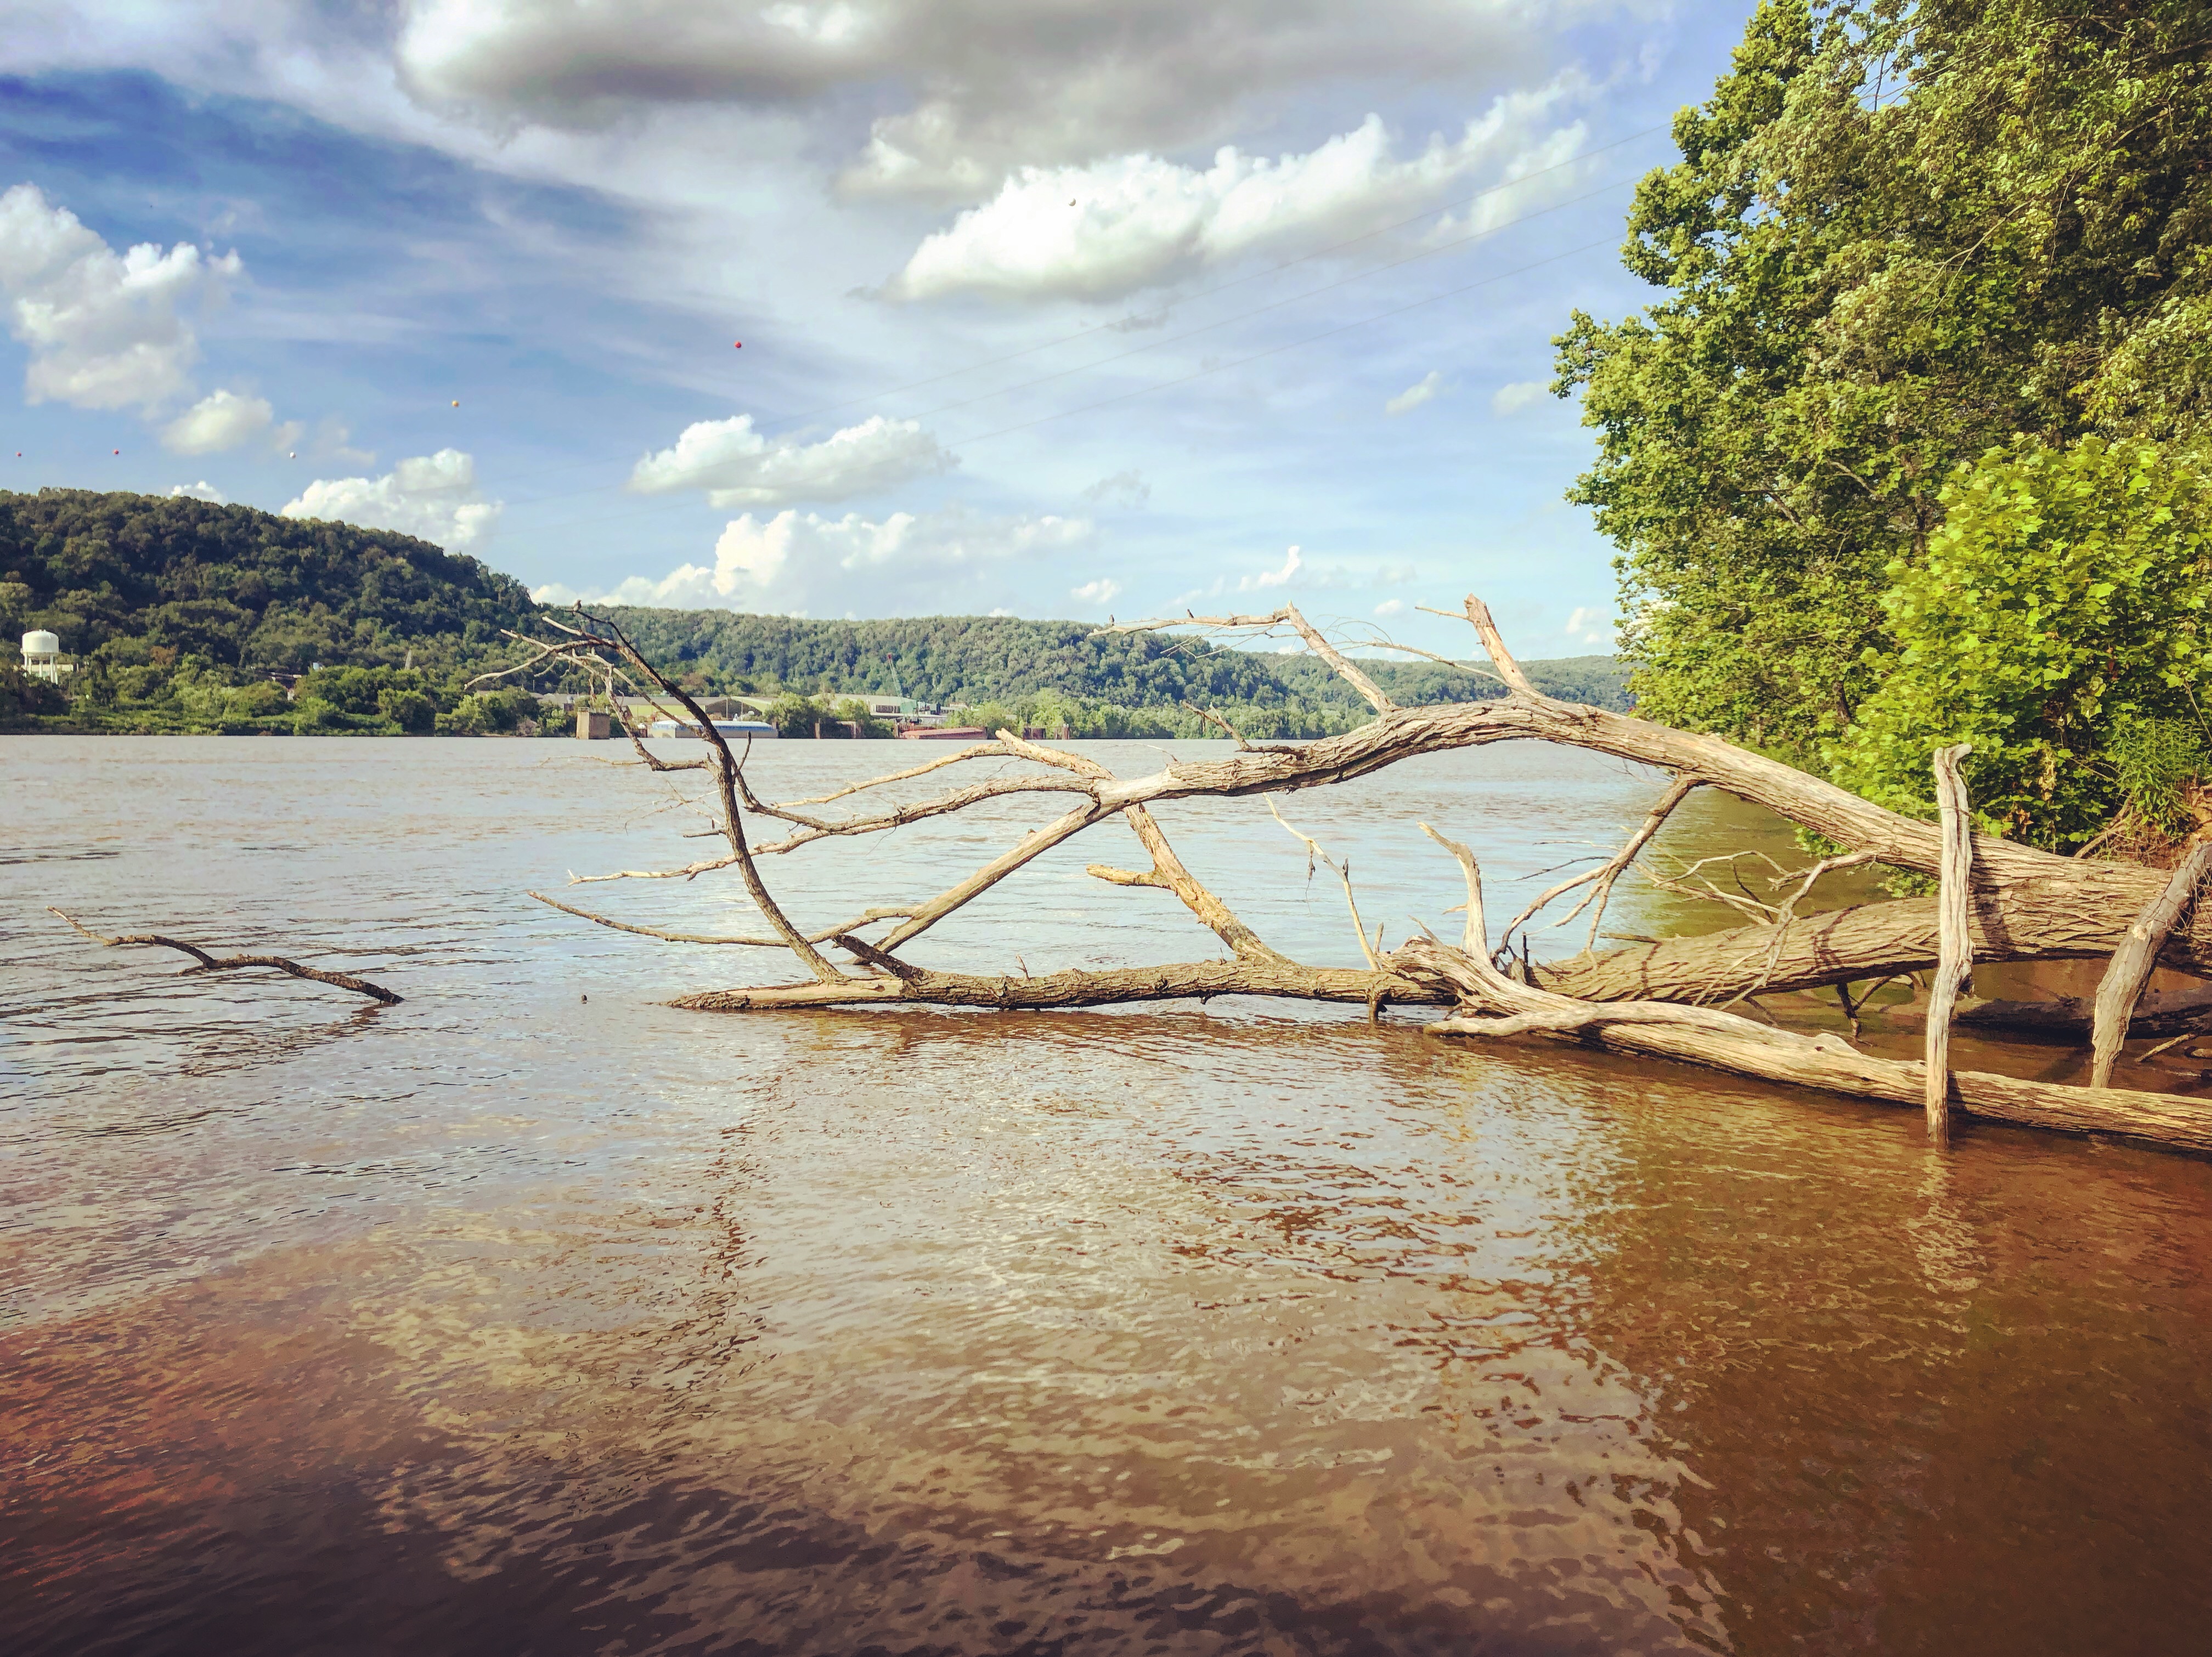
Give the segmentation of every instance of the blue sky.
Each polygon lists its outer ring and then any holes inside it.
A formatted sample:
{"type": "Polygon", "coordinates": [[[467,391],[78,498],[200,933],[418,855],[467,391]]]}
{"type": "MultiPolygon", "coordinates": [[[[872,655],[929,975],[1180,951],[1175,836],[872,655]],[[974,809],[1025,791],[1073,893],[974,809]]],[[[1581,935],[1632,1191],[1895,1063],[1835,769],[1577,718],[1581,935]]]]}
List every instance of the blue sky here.
{"type": "Polygon", "coordinates": [[[1606,648],[1613,604],[1609,549],[1560,495],[1591,452],[1573,408],[1540,392],[1570,308],[1617,317],[1649,299],[1615,257],[1632,181],[1672,155],[1664,126],[1722,70],[1743,14],[1636,3],[1489,4],[1457,0],[818,0],[742,9],[673,0],[413,0],[377,9],[267,0],[64,8],[30,0],[0,42],[0,458],[5,485],[171,489],[405,530],[475,554],[545,593],[828,616],[991,612],[1091,618],[1299,604],[1313,616],[1458,652],[1463,630],[1418,611],[1480,590],[1532,657],[1606,648]]]}

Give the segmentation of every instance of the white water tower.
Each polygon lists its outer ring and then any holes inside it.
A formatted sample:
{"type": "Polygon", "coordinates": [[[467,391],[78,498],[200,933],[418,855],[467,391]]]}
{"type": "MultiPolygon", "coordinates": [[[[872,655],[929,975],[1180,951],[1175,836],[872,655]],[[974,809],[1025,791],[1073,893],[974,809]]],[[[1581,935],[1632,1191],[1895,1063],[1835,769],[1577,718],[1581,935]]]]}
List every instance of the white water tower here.
{"type": "Polygon", "coordinates": [[[58,685],[64,676],[72,671],[73,665],[64,662],[61,657],[61,640],[53,632],[37,628],[22,635],[21,652],[26,675],[58,685]]]}

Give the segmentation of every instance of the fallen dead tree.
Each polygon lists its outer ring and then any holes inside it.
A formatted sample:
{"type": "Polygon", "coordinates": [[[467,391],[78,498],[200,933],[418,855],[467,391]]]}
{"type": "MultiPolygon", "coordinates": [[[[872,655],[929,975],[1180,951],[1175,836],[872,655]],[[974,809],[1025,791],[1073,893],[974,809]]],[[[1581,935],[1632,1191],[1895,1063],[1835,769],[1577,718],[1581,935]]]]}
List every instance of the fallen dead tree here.
{"type": "Polygon", "coordinates": [[[1816,778],[1718,739],[1541,695],[1522,672],[1480,599],[1469,597],[1463,610],[1506,694],[1496,701],[1401,708],[1297,610],[1118,624],[1109,631],[1289,629],[1366,700],[1376,717],[1352,732],[1317,741],[1254,745],[1218,719],[1237,751],[1125,779],[1085,755],[1030,742],[1012,733],[809,800],[764,801],[750,787],[744,762],[690,696],[656,671],[613,622],[582,611],[501,677],[555,665],[586,670],[612,692],[630,689],[702,731],[707,749],[695,760],[663,761],[630,733],[641,762],[656,770],[705,770],[714,787],[715,853],[679,866],[581,877],[578,882],[696,877],[734,870],[768,926],[765,934],[722,937],[669,932],[532,895],[587,921],[672,941],[787,949],[807,974],[801,981],[693,992],[673,1004],[705,1011],[902,1005],[1042,1009],[1247,994],[1364,1005],[1371,1018],[1390,1004],[1443,1006],[1449,1014],[1427,1027],[1441,1038],[1564,1040],[1888,1102],[1923,1104],[1939,1136],[1951,1112],[2212,1152],[2212,1103],[2178,1096],[1947,1071],[1943,1017],[1920,1065],[1869,1056],[1838,1036],[1788,1031],[1729,1010],[1754,994],[1887,980],[1942,963],[1961,976],[1970,962],[2100,957],[2136,938],[2126,984],[2114,989],[2100,1024],[2125,1031],[2152,961],[2212,976],[2212,926],[2159,870],[2068,859],[1966,829],[1962,801],[1942,825],[1905,817],[1816,778]],[[1509,923],[1493,950],[1481,922],[1480,878],[1472,852],[1431,833],[1465,869],[1470,924],[1457,946],[1426,936],[1386,952],[1368,938],[1348,877],[1343,887],[1366,967],[1322,968],[1292,961],[1266,943],[1183,866],[1148,807],[1163,800],[1291,793],[1364,775],[1419,754],[1528,738],[1582,748],[1668,772],[1673,781],[1647,821],[1602,867],[1560,883],[1509,923]],[[1116,816],[1136,835],[1149,868],[1090,867],[1103,882],[1168,890],[1225,946],[1230,958],[1102,971],[983,974],[938,972],[911,959],[908,945],[1048,850],[1116,816]],[[1773,899],[1705,885],[1753,923],[1734,931],[1592,953],[1613,886],[1630,868],[1685,890],[1638,860],[1674,810],[1698,787],[1720,788],[1846,849],[1771,882],[1773,899]],[[795,924],[766,884],[762,864],[823,840],[870,835],[1023,793],[1060,798],[1063,810],[941,892],[822,926],[795,924]],[[1945,899],[1899,900],[1799,917],[1796,909],[1828,874],[1873,863],[1942,878],[1945,899]],[[1035,767],[881,809],[836,805],[875,789],[985,760],[1025,760],[1035,767]],[[1585,953],[1561,963],[1532,964],[1526,932],[1546,907],[1583,889],[1561,926],[1589,913],[1585,953]]]}

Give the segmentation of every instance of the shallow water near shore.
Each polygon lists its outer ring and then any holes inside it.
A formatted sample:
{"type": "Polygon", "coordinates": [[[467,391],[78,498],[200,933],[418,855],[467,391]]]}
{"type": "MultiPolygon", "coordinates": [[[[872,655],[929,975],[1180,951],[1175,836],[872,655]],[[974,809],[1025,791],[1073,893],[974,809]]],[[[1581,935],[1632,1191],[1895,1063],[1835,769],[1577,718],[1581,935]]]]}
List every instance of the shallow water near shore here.
{"type": "MultiPolygon", "coordinates": [[[[18,738],[0,743],[10,810],[0,859],[0,1592],[13,1651],[29,1653],[2077,1653],[2203,1651],[2212,1619],[2212,1164],[1977,1124],[1937,1155],[1911,1114],[1557,1047],[1442,1044],[1407,1017],[1245,1001],[1048,1015],[872,1011],[710,1017],[659,1005],[683,992],[793,977],[771,952],[669,944],[592,927],[532,901],[531,887],[638,921],[711,932],[757,930],[731,878],[562,889],[568,873],[667,865],[700,853],[695,781],[628,768],[610,743],[18,738]],[[91,946],[45,911],[56,904],[102,932],[150,930],[358,971],[407,998],[386,1011],[291,980],[176,976],[181,956],[91,946]]],[[[1455,930],[1458,874],[1413,826],[1423,820],[1478,848],[1498,916],[1644,815],[1652,780],[1588,756],[1521,744],[1423,759],[1281,805],[1351,865],[1369,925],[1455,930]]],[[[1166,894],[1106,886],[1082,869],[1143,856],[1113,824],[1059,849],[911,948],[925,964],[1016,970],[1212,958],[1216,945],[1166,894]]],[[[1278,948],[1324,963],[1358,959],[1340,890],[1255,799],[1164,807],[1182,858],[1278,948]]],[[[974,817],[771,860],[769,877],[808,925],[939,889],[1061,808],[1046,795],[1000,801],[974,817]]],[[[763,794],[810,795],[920,757],[912,744],[763,744],[750,773],[763,794]]],[[[1738,844],[1746,823],[1701,800],[1680,833],[1738,844]]],[[[1678,917],[1628,893],[1607,927],[1656,932],[1678,917]]],[[[1165,748],[1085,745],[1125,775],[1156,768],[1165,748]]]]}

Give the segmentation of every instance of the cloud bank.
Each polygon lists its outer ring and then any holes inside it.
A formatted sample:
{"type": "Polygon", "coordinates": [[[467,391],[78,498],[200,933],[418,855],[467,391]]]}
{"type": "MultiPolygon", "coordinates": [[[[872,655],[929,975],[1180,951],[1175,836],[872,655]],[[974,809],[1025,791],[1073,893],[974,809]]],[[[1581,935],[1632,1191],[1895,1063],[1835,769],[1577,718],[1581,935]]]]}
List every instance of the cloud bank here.
{"type": "MultiPolygon", "coordinates": [[[[885,298],[913,301],[966,293],[1006,300],[1114,300],[1259,252],[1303,250],[1376,233],[1439,203],[1480,171],[1497,170],[1508,179],[1552,167],[1572,155],[1584,138],[1581,124],[1540,132],[1553,104],[1583,88],[1579,77],[1564,76],[1540,92],[1499,98],[1455,141],[1434,135],[1421,152],[1400,160],[1379,114],[1309,152],[1267,159],[1224,146],[1204,171],[1140,152],[1074,167],[1022,167],[988,203],[962,213],[951,227],[927,236],[884,291],[885,298]]],[[[1510,197],[1490,197],[1449,228],[1464,235],[1525,206],[1510,197]]],[[[1547,180],[1554,193],[1568,187],[1577,175],[1569,167],[1547,180]]]]}
{"type": "Polygon", "coordinates": [[[1219,139],[1251,110],[1315,81],[1354,85],[1510,75],[1528,65],[1553,20],[1507,0],[1308,0],[1287,9],[1274,0],[1117,0],[1112,4],[1069,4],[1066,0],[777,0],[765,6],[646,0],[619,7],[561,0],[411,0],[392,44],[392,73],[415,104],[506,130],[528,123],[580,132],[635,124],[649,112],[732,107],[777,115],[863,100],[882,109],[839,179],[844,192],[974,201],[988,196],[1016,167],[1076,165],[1140,149],[1176,149],[1219,139]]]}
{"type": "Polygon", "coordinates": [[[244,267],[235,252],[214,258],[182,242],[165,252],[152,243],[137,245],[119,254],[66,208],[51,205],[37,186],[26,183],[0,193],[0,292],[8,298],[9,333],[30,349],[24,395],[31,405],[52,401],[86,410],[136,409],[147,414],[190,391],[189,370],[198,356],[198,340],[184,312],[192,304],[217,299],[244,267]]]}
{"type": "Polygon", "coordinates": [[[833,503],[884,490],[957,465],[957,457],[945,451],[916,422],[875,416],[812,445],[757,433],[750,415],[720,421],[693,423],[682,433],[676,445],[638,461],[627,488],[646,495],[701,489],[714,507],[775,507],[799,502],[833,503]]]}
{"type": "Polygon", "coordinates": [[[483,500],[477,488],[473,458],[467,453],[448,447],[432,455],[399,460],[392,472],[373,479],[362,476],[315,481],[280,511],[283,517],[334,520],[409,534],[452,551],[471,552],[489,538],[502,510],[503,502],[483,500]]]}
{"type": "MultiPolygon", "coordinates": [[[[788,509],[765,519],[748,513],[727,523],[714,546],[713,564],[684,563],[663,578],[632,577],[592,599],[598,602],[682,608],[714,608],[789,613],[836,613],[859,604],[870,614],[895,613],[908,596],[939,595],[1012,564],[1055,558],[1089,548],[1097,533],[1091,519],[1054,516],[988,516],[956,507],[929,513],[896,513],[878,520],[852,513],[836,519],[788,509]]],[[[582,595],[557,584],[536,590],[542,602],[567,602],[582,595]]]]}

